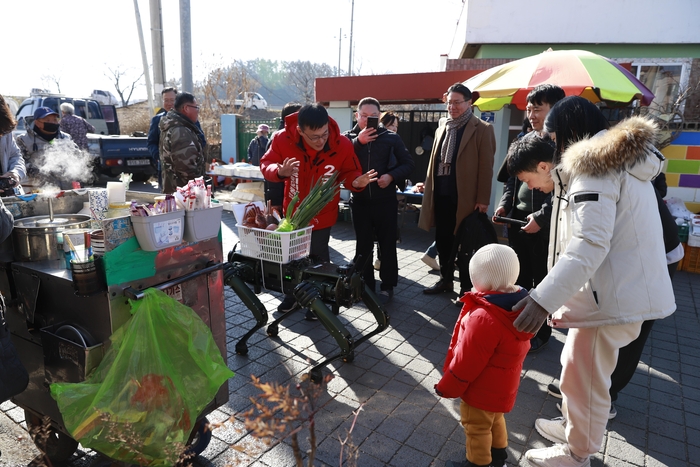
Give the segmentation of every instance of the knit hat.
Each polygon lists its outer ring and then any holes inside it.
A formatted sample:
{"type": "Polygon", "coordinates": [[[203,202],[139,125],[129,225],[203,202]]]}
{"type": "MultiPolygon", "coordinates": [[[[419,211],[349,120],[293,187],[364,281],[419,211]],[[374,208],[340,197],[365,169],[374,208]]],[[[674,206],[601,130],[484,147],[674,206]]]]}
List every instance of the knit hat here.
{"type": "Polygon", "coordinates": [[[498,291],[507,293],[516,292],[518,288],[515,284],[520,271],[520,267],[517,255],[511,247],[495,243],[486,245],[477,251],[472,257],[469,263],[469,273],[474,289],[478,292],[498,291]]]}

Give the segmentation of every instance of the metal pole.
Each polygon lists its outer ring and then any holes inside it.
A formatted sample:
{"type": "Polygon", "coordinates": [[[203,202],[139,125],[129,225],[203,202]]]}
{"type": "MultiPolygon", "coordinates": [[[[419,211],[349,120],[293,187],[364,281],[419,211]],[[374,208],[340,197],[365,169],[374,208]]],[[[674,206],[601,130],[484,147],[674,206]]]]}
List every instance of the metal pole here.
{"type": "Polygon", "coordinates": [[[340,28],[339,37],[339,54],[338,63],[337,76],[340,76],[341,70],[341,53],[342,47],[341,49],[342,37],[342,28],[340,28]]]}
{"type": "Polygon", "coordinates": [[[354,11],[354,0],[352,0],[351,5],[351,21],[349,49],[349,66],[348,75],[351,76],[353,75],[353,33],[354,11]]]}
{"type": "Polygon", "coordinates": [[[181,46],[181,58],[182,80],[182,91],[193,92],[192,65],[191,31],[190,10],[190,0],[179,0],[180,10],[180,24],[181,46]]]}
{"type": "Polygon", "coordinates": [[[161,0],[149,0],[151,30],[153,79],[155,105],[160,109],[163,105],[161,92],[165,85],[166,78],[163,48],[163,36],[162,17],[161,0]]]}
{"type": "Polygon", "coordinates": [[[138,1],[134,0],[134,5],[136,22],[139,38],[142,61],[146,83],[147,94],[148,98],[149,108],[153,109],[154,104],[153,99],[148,61],[146,53],[142,27],[138,5],[138,1]]]}

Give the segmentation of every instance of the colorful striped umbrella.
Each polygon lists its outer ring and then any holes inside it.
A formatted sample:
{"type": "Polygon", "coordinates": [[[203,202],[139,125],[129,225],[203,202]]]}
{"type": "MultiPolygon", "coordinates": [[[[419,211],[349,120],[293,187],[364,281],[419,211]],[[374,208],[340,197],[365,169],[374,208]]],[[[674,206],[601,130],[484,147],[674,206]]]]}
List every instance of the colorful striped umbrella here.
{"type": "Polygon", "coordinates": [[[536,86],[542,84],[555,84],[562,87],[567,95],[578,95],[595,103],[603,101],[614,106],[626,105],[639,98],[642,105],[648,106],[654,97],[653,93],[633,75],[617,63],[603,56],[583,50],[564,50],[554,51],[550,49],[537,55],[524,58],[489,69],[467,80],[463,84],[479,95],[473,103],[482,111],[493,111],[501,109],[505,104],[512,104],[521,110],[526,110],[526,95],[536,86]]]}

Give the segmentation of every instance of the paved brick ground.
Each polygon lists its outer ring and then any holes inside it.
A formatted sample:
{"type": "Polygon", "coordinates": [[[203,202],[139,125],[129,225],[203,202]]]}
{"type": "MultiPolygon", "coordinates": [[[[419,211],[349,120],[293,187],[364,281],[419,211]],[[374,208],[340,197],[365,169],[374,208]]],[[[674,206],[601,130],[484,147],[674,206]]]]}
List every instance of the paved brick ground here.
{"type": "MultiPolygon", "coordinates": [[[[425,248],[433,241],[431,235],[416,228],[413,214],[408,213],[399,250],[400,278],[393,303],[388,306],[392,326],[357,348],[354,363],[336,363],[327,368],[335,377],[327,386],[326,404],[317,416],[318,451],[316,465],[339,466],[340,437],[344,437],[360,404],[364,404],[351,437],[360,450],[357,465],[364,467],[382,466],[411,467],[443,466],[446,460],[457,460],[464,457],[464,435],[459,422],[459,402],[436,397],[432,387],[437,382],[458,309],[451,301],[457,295],[424,296],[421,290],[439,279],[419,260],[425,248]]],[[[611,421],[601,450],[593,459],[592,466],[679,466],[700,465],[700,321],[695,302],[700,303],[700,276],[679,272],[674,279],[678,312],[655,325],[634,378],[617,400],[618,417],[611,421]]],[[[251,339],[248,357],[236,355],[233,346],[253,323],[252,315],[230,289],[226,291],[228,364],[237,374],[230,382],[230,401],[208,416],[213,421],[225,421],[233,415],[235,419],[214,430],[209,448],[194,461],[196,466],[224,466],[228,465],[277,467],[294,465],[291,447],[286,442],[270,449],[245,431],[240,414],[252,406],[248,398],[258,392],[250,383],[251,373],[266,381],[293,383],[312,366],[308,361],[318,361],[335,349],[335,343],[319,323],[306,322],[300,312],[282,322],[278,338],[269,338],[262,329],[251,339]]],[[[522,456],[527,449],[550,445],[534,429],[535,418],[558,416],[555,399],[546,393],[546,385],[557,379],[561,368],[558,360],[566,334],[555,330],[548,347],[525,360],[522,382],[514,410],[506,416],[510,436],[508,465],[528,465],[522,456]]],[[[342,264],[354,255],[354,235],[349,222],[339,222],[332,230],[331,261],[342,264]]],[[[340,312],[351,334],[373,328],[373,318],[363,305],[340,312]]],[[[223,235],[226,252],[238,241],[231,213],[225,213],[223,235]]],[[[94,452],[79,450],[67,465],[84,466],[95,460],[94,452]]],[[[22,411],[7,402],[0,409],[15,422],[24,427],[22,411]]],[[[279,295],[266,293],[260,296],[268,310],[274,310],[279,302],[279,295]]]]}

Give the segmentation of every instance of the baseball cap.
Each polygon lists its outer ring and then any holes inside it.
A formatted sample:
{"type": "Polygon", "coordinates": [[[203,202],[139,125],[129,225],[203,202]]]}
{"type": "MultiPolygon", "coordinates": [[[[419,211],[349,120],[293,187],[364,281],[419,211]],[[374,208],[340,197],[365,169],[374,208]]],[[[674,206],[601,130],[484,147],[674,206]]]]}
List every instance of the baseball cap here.
{"type": "Polygon", "coordinates": [[[257,129],[257,132],[265,131],[269,132],[269,126],[265,124],[260,124],[257,129]]]}
{"type": "Polygon", "coordinates": [[[58,115],[58,113],[52,109],[48,107],[40,107],[35,110],[34,114],[34,118],[35,120],[46,117],[47,116],[52,114],[57,115],[58,115]]]}

